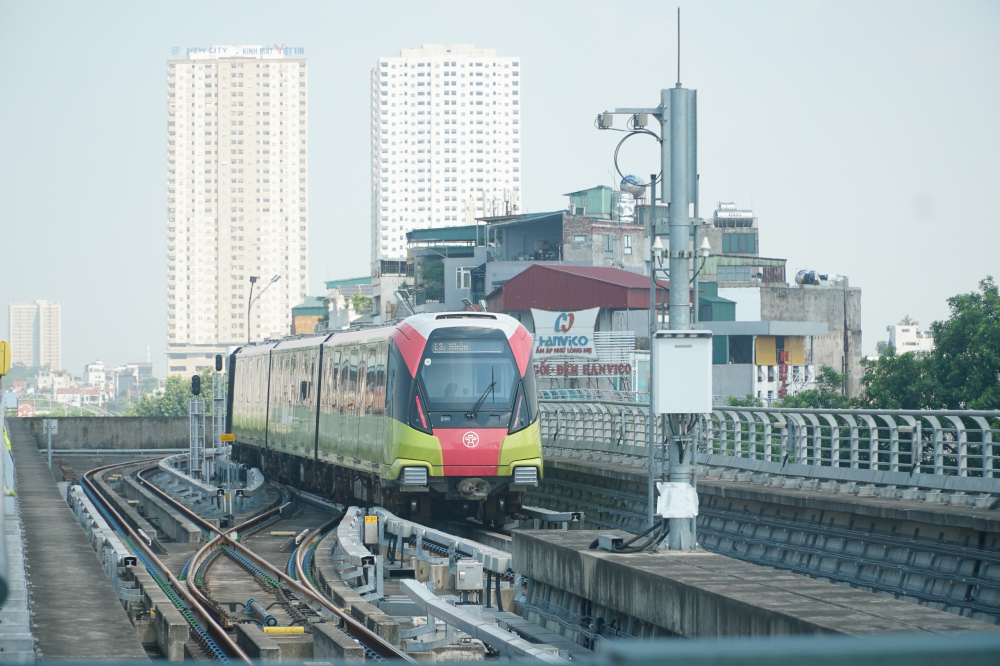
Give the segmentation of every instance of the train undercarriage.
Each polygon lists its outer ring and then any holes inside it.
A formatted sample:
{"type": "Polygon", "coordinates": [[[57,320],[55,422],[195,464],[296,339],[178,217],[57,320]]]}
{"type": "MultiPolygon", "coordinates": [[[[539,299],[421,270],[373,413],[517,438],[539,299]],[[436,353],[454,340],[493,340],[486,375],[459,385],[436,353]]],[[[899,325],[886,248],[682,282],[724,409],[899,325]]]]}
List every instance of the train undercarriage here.
{"type": "Polygon", "coordinates": [[[236,443],[233,454],[235,460],[250,467],[258,467],[266,477],[295,488],[344,504],[361,504],[382,506],[396,515],[418,522],[444,515],[456,518],[472,517],[491,527],[500,528],[521,508],[523,493],[520,489],[511,490],[509,477],[431,477],[429,485],[416,489],[412,486],[401,486],[397,481],[382,479],[378,474],[278,451],[236,443]]]}

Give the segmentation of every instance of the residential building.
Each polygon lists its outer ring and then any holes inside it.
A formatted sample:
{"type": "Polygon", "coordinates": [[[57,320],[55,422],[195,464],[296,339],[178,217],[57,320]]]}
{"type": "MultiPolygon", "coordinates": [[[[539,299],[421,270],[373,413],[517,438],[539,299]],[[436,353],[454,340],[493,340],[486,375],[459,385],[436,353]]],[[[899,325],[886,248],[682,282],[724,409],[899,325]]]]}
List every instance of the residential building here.
{"type": "Polygon", "coordinates": [[[33,303],[25,302],[9,303],[9,329],[12,363],[21,363],[27,366],[46,366],[54,371],[62,368],[61,350],[61,307],[59,303],[42,300],[33,303]]]}
{"type": "MultiPolygon", "coordinates": [[[[140,395],[143,382],[146,378],[152,377],[152,363],[130,363],[115,368],[112,374],[112,394],[115,399],[128,395],[136,398],[140,395]]],[[[205,366],[210,366],[214,368],[214,356],[211,363],[205,361],[205,366]]]]}
{"type": "Polygon", "coordinates": [[[428,299],[424,311],[434,311],[424,275],[425,268],[439,262],[443,264],[441,309],[453,310],[465,308],[464,299],[477,303],[506,282],[534,265],[613,267],[641,275],[647,271],[645,259],[646,233],[641,223],[612,214],[614,200],[619,194],[604,185],[568,194],[571,203],[566,210],[526,215],[513,215],[479,218],[476,225],[413,230],[407,233],[408,253],[407,276],[418,288],[415,305],[422,305],[421,297],[428,299]]]}
{"type": "Polygon", "coordinates": [[[107,374],[104,365],[99,359],[98,361],[86,365],[84,381],[91,386],[103,386],[107,380],[107,374]]]}
{"type": "Polygon", "coordinates": [[[301,47],[219,46],[187,50],[186,58],[167,61],[167,287],[168,375],[189,375],[214,364],[214,356],[246,341],[288,335],[292,328],[291,308],[306,297],[308,220],[307,64],[301,47]],[[254,305],[248,319],[250,275],[262,276],[258,289],[274,275],[281,276],[254,305]]]}
{"type": "Polygon", "coordinates": [[[317,325],[325,319],[327,313],[323,297],[309,296],[301,303],[292,309],[292,335],[301,335],[314,333],[317,325]]]}
{"type": "Polygon", "coordinates": [[[895,348],[897,354],[912,352],[919,354],[927,354],[934,350],[933,332],[920,329],[920,323],[908,315],[896,325],[886,327],[889,334],[889,345],[895,348]]]}
{"type": "Polygon", "coordinates": [[[372,275],[376,283],[377,313],[384,317],[398,281],[391,279],[387,289],[381,286],[381,275],[396,276],[397,265],[382,263],[406,260],[406,233],[412,230],[471,223],[475,217],[515,213],[522,209],[522,164],[521,65],[519,57],[496,55],[495,49],[478,49],[469,44],[435,45],[401,50],[399,57],[381,57],[372,71],[372,256],[372,275]]]}

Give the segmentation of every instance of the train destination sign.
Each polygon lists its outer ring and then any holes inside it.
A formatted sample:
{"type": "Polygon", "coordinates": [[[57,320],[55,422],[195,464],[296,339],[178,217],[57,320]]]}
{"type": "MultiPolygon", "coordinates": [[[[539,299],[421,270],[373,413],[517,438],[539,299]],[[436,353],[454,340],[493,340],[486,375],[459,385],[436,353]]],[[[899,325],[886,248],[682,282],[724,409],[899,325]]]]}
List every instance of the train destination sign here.
{"type": "Polygon", "coordinates": [[[535,337],[534,354],[536,358],[569,358],[577,360],[596,360],[598,356],[594,342],[594,332],[599,308],[591,308],[586,310],[574,311],[550,311],[531,309],[534,322],[535,337]]]}

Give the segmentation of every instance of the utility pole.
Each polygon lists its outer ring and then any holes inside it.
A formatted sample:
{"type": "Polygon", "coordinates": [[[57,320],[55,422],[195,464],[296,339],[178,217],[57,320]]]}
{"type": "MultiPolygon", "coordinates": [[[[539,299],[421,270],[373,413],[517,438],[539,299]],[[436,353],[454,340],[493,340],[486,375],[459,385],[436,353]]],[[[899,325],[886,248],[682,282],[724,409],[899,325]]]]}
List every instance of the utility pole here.
{"type": "MultiPolygon", "coordinates": [[[[653,489],[658,471],[654,467],[656,421],[660,420],[655,407],[656,382],[666,380],[656,376],[655,334],[658,329],[655,306],[656,294],[656,245],[663,247],[659,237],[666,235],[669,239],[668,260],[670,282],[668,329],[676,331],[692,330],[691,303],[689,289],[694,252],[691,248],[692,217],[697,206],[697,118],[696,91],[684,88],[678,80],[674,88],[661,90],[659,107],[651,108],[618,108],[598,116],[599,129],[612,128],[614,115],[639,116],[646,113],[660,121],[661,175],[662,190],[659,201],[668,204],[668,222],[662,225],[655,206],[650,207],[651,274],[650,287],[650,406],[648,432],[649,460],[649,518],[651,525],[654,519],[653,489]]],[[[693,484],[695,442],[691,434],[699,420],[697,414],[668,414],[667,418],[669,437],[667,461],[670,482],[693,484]]],[[[670,518],[667,542],[671,550],[687,550],[697,547],[694,520],[690,518],[670,518]]],[[[651,179],[650,188],[655,189],[655,179],[651,179]]]]}

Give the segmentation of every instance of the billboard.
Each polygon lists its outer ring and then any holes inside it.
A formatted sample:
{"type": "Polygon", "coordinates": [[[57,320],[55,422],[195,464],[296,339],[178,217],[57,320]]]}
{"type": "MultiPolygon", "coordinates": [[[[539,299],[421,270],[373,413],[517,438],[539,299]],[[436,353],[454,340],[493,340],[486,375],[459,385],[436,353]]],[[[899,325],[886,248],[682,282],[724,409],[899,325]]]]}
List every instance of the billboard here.
{"type": "Polygon", "coordinates": [[[535,345],[534,352],[536,360],[553,358],[583,360],[596,360],[598,356],[594,342],[594,334],[599,308],[593,308],[577,311],[546,311],[532,308],[531,311],[534,322],[535,345]]]}

